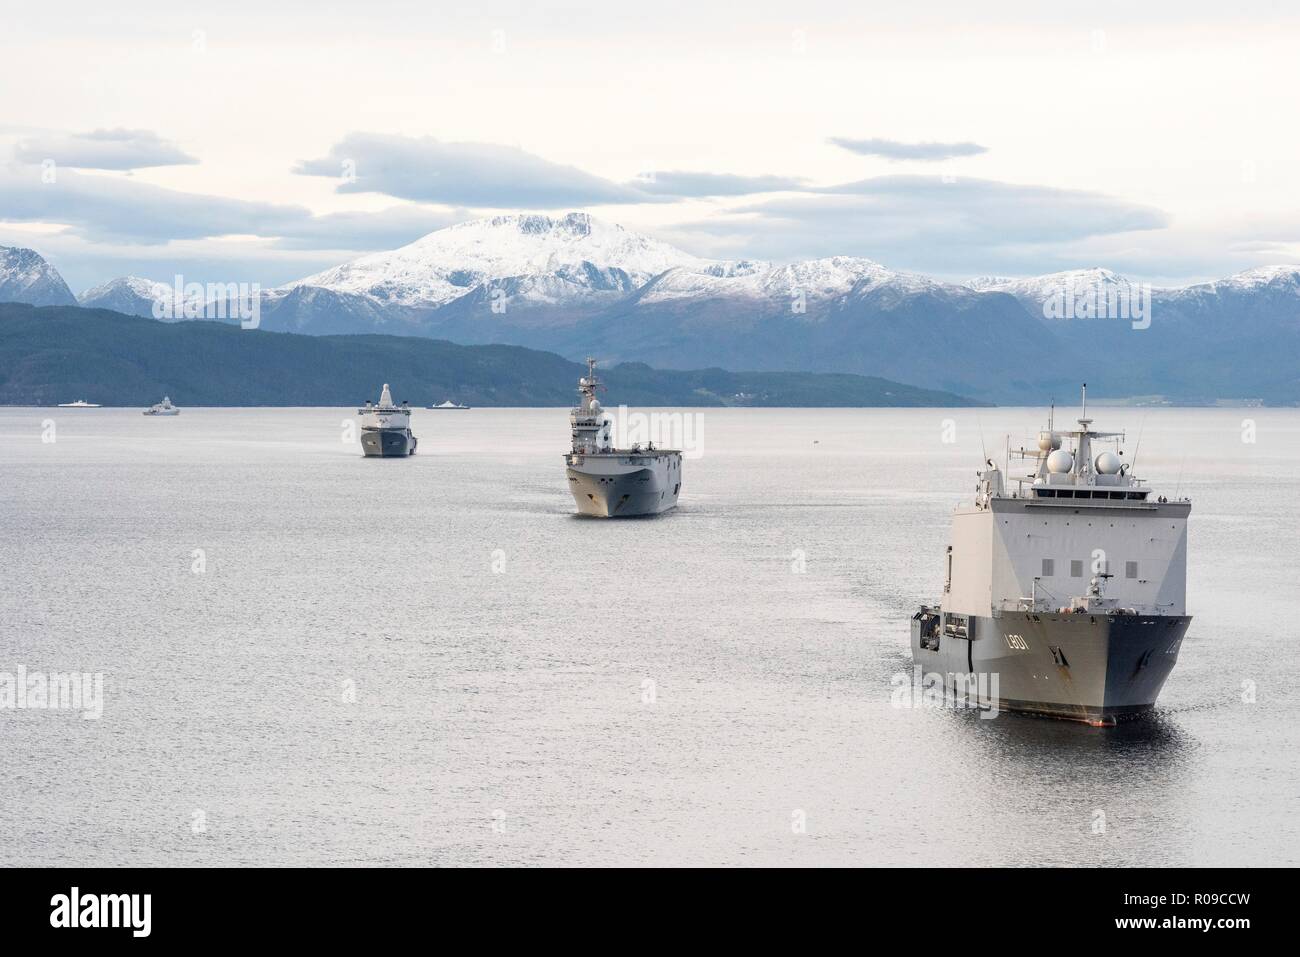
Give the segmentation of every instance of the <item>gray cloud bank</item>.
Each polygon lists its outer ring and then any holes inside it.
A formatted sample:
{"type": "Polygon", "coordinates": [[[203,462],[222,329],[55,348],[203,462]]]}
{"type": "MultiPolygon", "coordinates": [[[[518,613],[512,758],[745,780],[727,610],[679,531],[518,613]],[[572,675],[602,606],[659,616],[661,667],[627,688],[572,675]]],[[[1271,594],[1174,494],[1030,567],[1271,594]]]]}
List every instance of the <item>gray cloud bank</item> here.
{"type": "Polygon", "coordinates": [[[678,199],[746,195],[803,188],[803,179],[773,175],[745,176],[722,173],[679,171],[650,171],[632,181],[619,183],[573,167],[555,163],[515,147],[481,143],[448,143],[432,137],[414,138],[394,135],[353,132],[331,148],[327,156],[300,162],[292,170],[299,174],[338,179],[337,193],[375,192],[407,200],[471,207],[522,209],[554,209],[589,206],[671,202],[678,199]]]}
{"type": "Polygon", "coordinates": [[[316,215],[305,207],[184,192],[124,178],[57,170],[53,182],[43,182],[39,166],[0,167],[0,221],[63,224],[82,239],[97,243],[155,245],[180,240],[249,235],[274,240],[278,248],[359,250],[392,248],[465,218],[466,214],[405,206],[376,212],[352,212],[316,215]]]}
{"type": "Polygon", "coordinates": [[[973,142],[919,142],[911,143],[881,138],[856,139],[841,137],[831,137],[828,142],[860,155],[880,157],[892,161],[936,161],[978,155],[988,152],[988,148],[973,142]]]}
{"type": "Polygon", "coordinates": [[[153,167],[197,164],[198,160],[182,151],[179,147],[148,130],[102,129],[87,133],[41,132],[20,140],[15,149],[15,156],[23,162],[39,164],[51,159],[58,165],[72,168],[123,171],[153,167]]]}
{"type": "Polygon", "coordinates": [[[990,267],[1032,272],[1032,260],[1052,260],[1072,243],[1170,226],[1170,218],[1160,209],[1093,192],[961,178],[948,182],[936,175],[896,175],[869,179],[743,206],[679,228],[679,233],[701,235],[745,251],[745,255],[778,260],[837,255],[860,255],[887,261],[892,265],[943,275],[988,271],[990,267]]]}

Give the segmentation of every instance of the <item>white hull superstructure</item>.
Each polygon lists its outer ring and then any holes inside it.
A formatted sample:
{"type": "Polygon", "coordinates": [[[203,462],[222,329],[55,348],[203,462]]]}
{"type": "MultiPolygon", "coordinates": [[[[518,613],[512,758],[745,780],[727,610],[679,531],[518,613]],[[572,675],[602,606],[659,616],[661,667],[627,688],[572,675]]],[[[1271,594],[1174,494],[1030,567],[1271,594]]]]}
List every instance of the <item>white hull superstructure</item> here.
{"type": "Polygon", "coordinates": [[[180,414],[180,409],[173,404],[168,396],[164,396],[162,402],[155,404],[142,413],[147,416],[172,416],[180,414]]]}
{"type": "Polygon", "coordinates": [[[1093,431],[1085,410],[1076,430],[1041,432],[1037,450],[1008,450],[1008,472],[1013,454],[1035,462],[1034,472],[1016,479],[1017,490],[1004,485],[1004,471],[989,461],[979,475],[975,502],[955,511],[942,601],[938,607],[921,607],[912,620],[912,651],[917,665],[952,689],[979,687],[1003,710],[1022,711],[1107,725],[1150,710],[1173,667],[1191,619],[1186,613],[1187,523],[1191,502],[1156,496],[1135,477],[1121,450],[1098,452],[1095,444],[1124,436],[1093,431]]]}
{"type": "Polygon", "coordinates": [[[409,405],[405,401],[399,406],[394,404],[389,385],[384,383],[378,404],[372,405],[368,400],[365,407],[357,410],[361,420],[361,442],[364,455],[368,457],[404,457],[414,454],[418,442],[409,428],[411,412],[409,405]]]}
{"type": "Polygon", "coordinates": [[[604,415],[596,394],[601,385],[595,374],[595,360],[588,358],[588,374],[579,381],[579,404],[571,411],[572,449],[565,457],[567,479],[579,513],[602,518],[653,515],[672,509],[677,503],[681,487],[682,455],[679,450],[634,447],[627,449],[615,449],[611,442],[609,421],[604,415]]]}

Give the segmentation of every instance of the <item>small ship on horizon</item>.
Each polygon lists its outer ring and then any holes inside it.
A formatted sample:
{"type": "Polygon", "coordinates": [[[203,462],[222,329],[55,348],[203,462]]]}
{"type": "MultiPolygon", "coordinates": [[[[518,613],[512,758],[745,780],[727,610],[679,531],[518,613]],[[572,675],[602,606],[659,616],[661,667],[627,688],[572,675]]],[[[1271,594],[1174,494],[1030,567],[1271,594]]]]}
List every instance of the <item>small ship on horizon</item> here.
{"type": "Polygon", "coordinates": [[[142,413],[147,416],[172,416],[180,414],[180,409],[173,405],[169,397],[165,395],[162,401],[153,405],[142,413]]]}
{"type": "Polygon", "coordinates": [[[955,511],[941,605],[923,606],[912,616],[911,643],[916,668],[943,679],[944,689],[958,695],[976,686],[988,695],[987,707],[1076,720],[1103,727],[1150,711],[1175,664],[1191,618],[1186,612],[1187,523],[1191,501],[1157,496],[1136,478],[1118,446],[1124,433],[1094,431],[1086,411],[1086,384],[1078,429],[1057,431],[1051,417],[1034,450],[1007,450],[1007,471],[1013,454],[1035,462],[1034,472],[1015,478],[1017,490],[1006,488],[1003,471],[989,459],[978,475],[975,502],[955,511]],[[1118,449],[1094,453],[1094,442],[1114,440],[1118,449]]]}
{"type": "Polygon", "coordinates": [[[612,443],[609,423],[595,394],[603,387],[595,372],[596,359],[587,358],[587,374],[579,380],[579,400],[571,413],[572,449],[565,455],[566,473],[579,513],[602,518],[654,515],[676,507],[681,487],[682,454],[679,450],[655,448],[652,442],[643,449],[638,444],[629,449],[616,449],[612,443]]]}

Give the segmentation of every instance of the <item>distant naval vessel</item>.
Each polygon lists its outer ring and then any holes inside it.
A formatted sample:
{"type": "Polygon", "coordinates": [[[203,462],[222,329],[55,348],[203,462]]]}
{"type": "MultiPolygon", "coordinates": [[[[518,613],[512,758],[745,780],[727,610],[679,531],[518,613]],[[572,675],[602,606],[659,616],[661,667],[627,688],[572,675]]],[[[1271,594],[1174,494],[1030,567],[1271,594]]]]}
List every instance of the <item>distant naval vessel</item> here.
{"type": "Polygon", "coordinates": [[[418,441],[409,429],[411,410],[407,402],[403,402],[400,407],[394,404],[389,385],[384,383],[378,404],[373,405],[367,400],[365,407],[357,410],[361,420],[361,442],[365,457],[402,457],[414,454],[418,441]]]}
{"type": "Polygon", "coordinates": [[[656,449],[651,442],[643,450],[638,444],[627,450],[612,447],[609,423],[595,394],[603,387],[595,373],[596,359],[587,358],[587,375],[579,379],[579,401],[571,413],[572,449],[565,457],[568,482],[579,512],[596,517],[625,517],[658,514],[676,506],[681,486],[682,453],[678,450],[656,449]]]}
{"type": "Polygon", "coordinates": [[[165,395],[163,401],[155,404],[143,412],[144,415],[151,416],[172,416],[180,414],[180,409],[173,404],[168,396],[165,395]]]}
{"type": "Polygon", "coordinates": [[[1174,665],[1191,619],[1185,611],[1188,499],[1173,501],[1145,487],[1119,449],[1124,433],[1094,431],[1086,412],[1086,387],[1077,430],[1056,431],[1051,418],[1033,450],[1007,448],[1007,470],[1013,456],[1034,462],[1033,472],[1013,478],[1018,488],[1011,490],[990,458],[978,476],[974,503],[955,511],[942,601],[938,607],[921,606],[911,620],[913,662],[928,675],[937,674],[956,695],[974,688],[987,699],[981,705],[1108,726],[1151,710],[1174,665]],[[1098,443],[1114,443],[1115,450],[1096,451],[1098,443]]]}

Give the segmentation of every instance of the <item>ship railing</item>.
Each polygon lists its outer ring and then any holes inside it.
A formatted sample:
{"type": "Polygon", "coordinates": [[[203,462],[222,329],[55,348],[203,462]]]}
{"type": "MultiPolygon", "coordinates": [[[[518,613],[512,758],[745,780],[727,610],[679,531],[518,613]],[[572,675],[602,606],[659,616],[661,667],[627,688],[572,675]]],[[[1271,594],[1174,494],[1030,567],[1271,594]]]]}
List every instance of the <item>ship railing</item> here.
{"type": "Polygon", "coordinates": [[[1042,602],[1035,603],[1031,598],[1017,598],[1015,599],[1004,599],[994,606],[998,611],[1014,611],[1031,612],[1039,610],[1036,605],[1041,606],[1042,602]]]}

